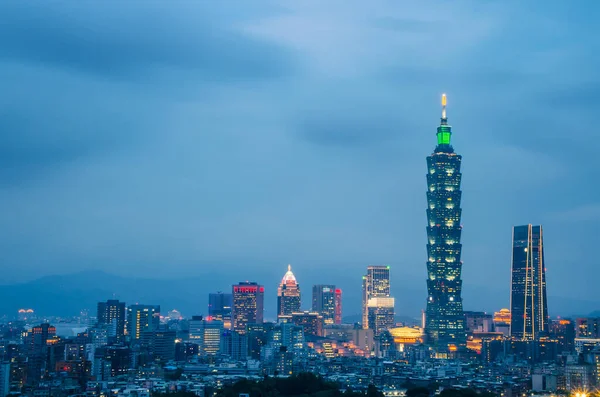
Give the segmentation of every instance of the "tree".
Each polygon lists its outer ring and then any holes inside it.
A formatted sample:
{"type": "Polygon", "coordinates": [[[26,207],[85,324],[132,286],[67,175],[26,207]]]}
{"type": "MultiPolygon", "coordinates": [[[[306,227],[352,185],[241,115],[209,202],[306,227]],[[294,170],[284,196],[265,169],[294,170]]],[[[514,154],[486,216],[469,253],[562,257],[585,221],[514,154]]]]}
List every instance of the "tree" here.
{"type": "Polygon", "coordinates": [[[415,387],[407,390],[406,395],[408,397],[429,397],[430,393],[427,387],[415,387]]]}
{"type": "Polygon", "coordinates": [[[384,394],[380,391],[372,384],[369,384],[366,394],[366,397],[384,397],[384,394]]]}

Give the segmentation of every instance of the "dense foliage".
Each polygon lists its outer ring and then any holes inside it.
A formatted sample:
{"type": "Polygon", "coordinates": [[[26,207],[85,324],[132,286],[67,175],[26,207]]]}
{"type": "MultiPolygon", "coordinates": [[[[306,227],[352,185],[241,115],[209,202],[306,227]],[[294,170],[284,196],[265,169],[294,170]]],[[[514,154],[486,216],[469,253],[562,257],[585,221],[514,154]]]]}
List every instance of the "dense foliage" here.
{"type": "Polygon", "coordinates": [[[165,393],[157,392],[152,393],[152,397],[198,397],[195,393],[186,391],[178,391],[176,392],[169,392],[165,393]]]}
{"type": "Polygon", "coordinates": [[[383,397],[383,394],[376,389],[372,384],[365,393],[347,390],[343,393],[339,390],[339,386],[334,383],[325,381],[324,379],[311,373],[300,373],[300,374],[284,378],[265,377],[262,381],[257,382],[244,379],[230,386],[225,387],[218,392],[218,397],[239,397],[239,393],[245,393],[250,395],[250,397],[383,397]]]}
{"type": "MultiPolygon", "coordinates": [[[[496,397],[495,393],[485,392],[477,393],[474,389],[463,389],[445,388],[439,395],[439,397],[496,397]]],[[[416,387],[408,389],[406,393],[407,397],[429,397],[432,395],[432,391],[430,388],[422,387],[416,387]]]]}

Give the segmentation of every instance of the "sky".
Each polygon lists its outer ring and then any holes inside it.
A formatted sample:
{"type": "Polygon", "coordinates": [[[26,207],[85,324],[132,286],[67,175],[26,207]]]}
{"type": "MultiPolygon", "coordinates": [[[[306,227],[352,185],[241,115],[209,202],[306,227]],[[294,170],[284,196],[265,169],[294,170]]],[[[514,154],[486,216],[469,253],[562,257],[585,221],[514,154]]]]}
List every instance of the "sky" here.
{"type": "MultiPolygon", "coordinates": [[[[312,283],[334,283],[344,288],[346,313],[359,311],[361,277],[368,264],[390,264],[398,313],[418,314],[426,299],[426,158],[435,148],[441,93],[448,94],[448,116],[455,150],[462,155],[464,305],[467,310],[496,310],[509,304],[511,226],[530,223],[544,225],[550,314],[554,300],[574,312],[596,305],[600,259],[592,253],[600,240],[600,204],[597,168],[596,126],[600,104],[600,31],[597,27],[598,2],[532,1],[304,1],[47,2],[5,1],[0,3],[0,150],[0,259],[2,283],[22,282],[49,275],[96,269],[128,277],[167,278],[204,277],[208,280],[252,280],[265,284],[270,299],[290,262],[307,299],[312,283]]],[[[214,289],[230,288],[222,281],[214,289]]]]}

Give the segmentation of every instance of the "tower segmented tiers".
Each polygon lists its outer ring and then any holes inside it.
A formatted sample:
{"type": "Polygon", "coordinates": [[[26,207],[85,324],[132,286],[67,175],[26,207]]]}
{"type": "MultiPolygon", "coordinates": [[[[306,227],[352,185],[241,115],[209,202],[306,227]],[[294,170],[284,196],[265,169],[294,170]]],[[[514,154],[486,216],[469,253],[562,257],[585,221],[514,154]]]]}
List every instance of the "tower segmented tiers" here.
{"type": "Polygon", "coordinates": [[[462,246],[460,242],[462,228],[461,223],[461,192],[460,188],[461,178],[460,168],[462,157],[454,152],[451,142],[452,131],[447,119],[446,110],[446,94],[442,98],[442,115],[440,125],[437,129],[437,145],[433,153],[427,157],[428,172],[427,177],[428,188],[427,195],[428,206],[427,211],[427,235],[428,239],[427,248],[428,257],[427,266],[427,288],[428,292],[425,327],[428,343],[432,345],[438,358],[451,357],[466,347],[466,339],[461,291],[462,287],[461,272],[461,252],[462,246]]]}

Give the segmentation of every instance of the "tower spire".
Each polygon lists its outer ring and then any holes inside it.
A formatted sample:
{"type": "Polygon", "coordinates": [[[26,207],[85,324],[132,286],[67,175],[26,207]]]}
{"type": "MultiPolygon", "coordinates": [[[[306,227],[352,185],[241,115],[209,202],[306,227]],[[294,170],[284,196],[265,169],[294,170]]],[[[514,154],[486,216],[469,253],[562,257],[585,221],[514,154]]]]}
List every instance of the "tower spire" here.
{"type": "Polygon", "coordinates": [[[441,124],[446,126],[447,122],[446,107],[447,103],[447,99],[446,94],[442,94],[441,105],[442,103],[442,111],[441,124]]]}

